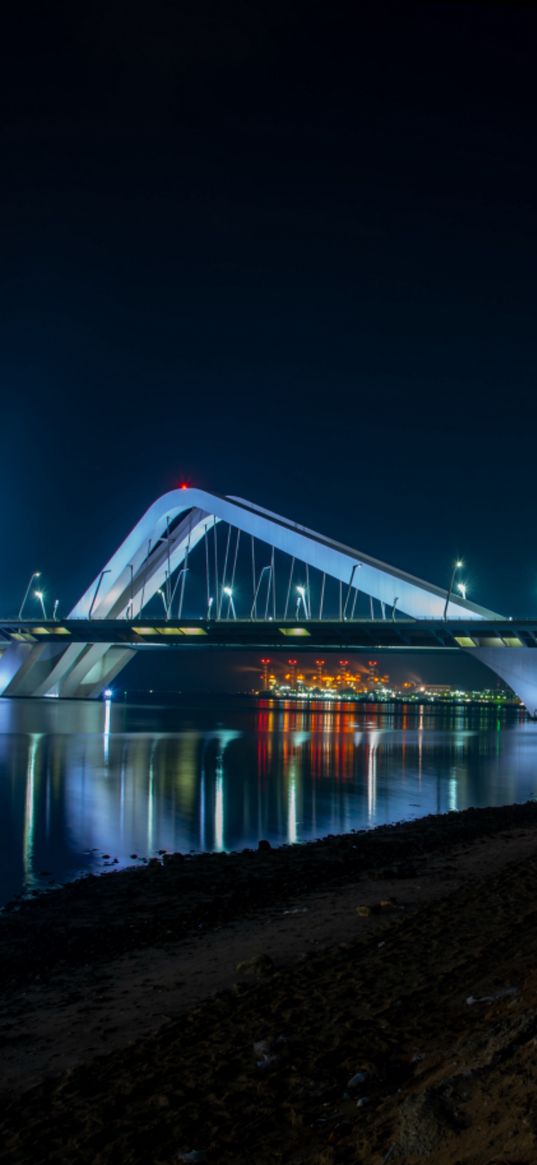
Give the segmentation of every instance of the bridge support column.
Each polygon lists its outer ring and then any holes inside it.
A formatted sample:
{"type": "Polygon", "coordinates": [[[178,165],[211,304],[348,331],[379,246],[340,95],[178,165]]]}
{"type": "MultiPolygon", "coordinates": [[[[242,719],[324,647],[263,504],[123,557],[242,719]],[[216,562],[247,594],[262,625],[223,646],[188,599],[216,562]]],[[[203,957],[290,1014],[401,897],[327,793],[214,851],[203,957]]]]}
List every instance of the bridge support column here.
{"type": "Polygon", "coordinates": [[[484,664],[503,679],[522,701],[532,719],[537,719],[537,648],[519,647],[486,647],[464,648],[466,653],[484,664]]]}
{"type": "Polygon", "coordinates": [[[63,644],[12,644],[7,648],[0,662],[0,696],[33,696],[54,669],[65,650],[63,644]]]}
{"type": "MultiPolygon", "coordinates": [[[[105,652],[100,654],[93,666],[86,672],[75,686],[71,685],[69,694],[77,698],[94,699],[99,697],[105,688],[109,687],[117,675],[136,654],[136,649],[117,645],[107,645],[105,652]]],[[[62,689],[60,695],[66,694],[62,689]]]]}
{"type": "Polygon", "coordinates": [[[66,646],[62,644],[12,644],[0,659],[0,696],[41,697],[97,698],[136,653],[135,647],[103,643],[76,643],[66,646]]]}

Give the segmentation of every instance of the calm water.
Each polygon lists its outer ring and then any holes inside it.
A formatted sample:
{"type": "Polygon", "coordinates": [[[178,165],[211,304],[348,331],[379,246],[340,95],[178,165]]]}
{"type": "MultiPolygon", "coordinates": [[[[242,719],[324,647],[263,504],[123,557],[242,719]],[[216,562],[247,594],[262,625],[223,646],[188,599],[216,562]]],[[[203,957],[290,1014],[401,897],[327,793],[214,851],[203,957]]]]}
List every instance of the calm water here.
{"type": "Polygon", "coordinates": [[[523,801],[537,796],[537,726],[516,712],[339,705],[317,705],[315,709],[226,699],[172,706],[0,700],[0,901],[87,873],[104,871],[115,858],[117,868],[154,855],[159,850],[232,850],[255,845],[262,836],[274,843],[293,843],[333,833],[468,807],[523,801]]]}

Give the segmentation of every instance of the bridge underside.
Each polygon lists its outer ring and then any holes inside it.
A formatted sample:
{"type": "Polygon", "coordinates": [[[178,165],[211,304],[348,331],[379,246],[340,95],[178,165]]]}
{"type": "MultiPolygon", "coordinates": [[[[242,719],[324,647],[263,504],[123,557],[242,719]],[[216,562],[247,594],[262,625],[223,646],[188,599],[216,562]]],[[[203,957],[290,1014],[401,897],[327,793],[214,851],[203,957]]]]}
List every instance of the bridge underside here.
{"type": "Polygon", "coordinates": [[[533,716],[537,709],[537,624],[516,624],[466,599],[463,586],[459,594],[427,582],[246,501],[193,489],[180,489],[162,496],[149,508],[63,622],[16,620],[0,623],[0,695],[97,698],[137,652],[153,646],[274,650],[466,650],[510,684],[533,716]]]}
{"type": "Polygon", "coordinates": [[[519,695],[531,716],[537,716],[537,621],[490,620],[486,621],[443,620],[277,621],[247,620],[185,621],[156,619],[150,623],[124,620],[96,620],[91,623],[93,643],[87,643],[88,626],[85,620],[67,620],[62,623],[9,621],[0,623],[0,651],[3,645],[5,654],[0,660],[0,679],[6,696],[59,696],[71,698],[97,698],[137,653],[155,648],[173,650],[250,651],[258,653],[380,652],[387,651],[396,653],[461,651],[487,666],[519,695]],[[10,676],[6,665],[11,662],[13,670],[10,676]]]}

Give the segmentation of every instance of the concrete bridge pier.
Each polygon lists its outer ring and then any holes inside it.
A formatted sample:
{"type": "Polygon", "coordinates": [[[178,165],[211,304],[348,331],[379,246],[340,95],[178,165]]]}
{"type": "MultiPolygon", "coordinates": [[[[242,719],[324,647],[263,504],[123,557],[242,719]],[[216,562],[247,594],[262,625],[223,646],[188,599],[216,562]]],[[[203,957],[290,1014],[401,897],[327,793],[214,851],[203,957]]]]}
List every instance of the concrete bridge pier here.
{"type": "Polygon", "coordinates": [[[95,699],[111,684],[118,674],[135,655],[135,648],[111,643],[70,643],[66,648],[63,643],[29,644],[12,644],[0,659],[0,694],[4,696],[31,697],[59,697],[95,699]]]}
{"type": "Polygon", "coordinates": [[[533,719],[537,719],[537,648],[522,646],[514,648],[488,646],[464,649],[467,653],[481,662],[502,678],[523,702],[529,715],[533,719]]]}

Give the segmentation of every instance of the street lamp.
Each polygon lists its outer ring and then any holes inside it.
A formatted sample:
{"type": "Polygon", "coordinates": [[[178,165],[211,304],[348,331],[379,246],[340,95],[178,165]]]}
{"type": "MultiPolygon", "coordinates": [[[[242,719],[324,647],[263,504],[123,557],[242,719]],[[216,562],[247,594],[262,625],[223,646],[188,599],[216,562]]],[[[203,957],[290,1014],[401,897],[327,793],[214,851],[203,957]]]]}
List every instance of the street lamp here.
{"type": "Polygon", "coordinates": [[[301,602],[302,603],[305,619],[309,618],[308,610],[306,600],[306,588],[302,585],[297,585],[296,589],[298,596],[296,610],[296,614],[298,618],[298,614],[301,602]]]}
{"type": "Polygon", "coordinates": [[[102,570],[96,585],[95,591],[92,599],[88,614],[88,620],[91,620],[93,611],[97,598],[100,588],[104,578],[105,574],[111,573],[111,568],[106,568],[102,570]]]}
{"type": "Polygon", "coordinates": [[[47,617],[44,600],[44,593],[41,591],[35,591],[34,594],[39,601],[41,605],[44,620],[47,620],[47,617]]]}
{"type": "Polygon", "coordinates": [[[167,619],[168,616],[168,610],[165,593],[163,589],[159,588],[157,592],[161,597],[163,604],[165,615],[167,619]]]}
{"type": "Polygon", "coordinates": [[[224,586],[223,589],[224,594],[228,597],[229,601],[228,611],[231,610],[234,619],[236,619],[236,614],[234,605],[233,600],[233,592],[232,588],[228,586],[224,586]]]}
{"type": "Polygon", "coordinates": [[[464,564],[461,559],[454,562],[444,608],[443,619],[447,619],[448,608],[452,593],[456,574],[458,570],[462,568],[464,564]]]}
{"type": "Polygon", "coordinates": [[[27,600],[33,581],[41,576],[41,571],[36,571],[32,573],[29,581],[18,613],[18,618],[21,619],[22,617],[23,609],[27,600]]]}
{"type": "Polygon", "coordinates": [[[53,621],[57,621],[57,612],[59,604],[59,598],[54,601],[52,617],[53,621]]]}
{"type": "Polygon", "coordinates": [[[129,565],[130,575],[129,604],[128,602],[126,618],[132,620],[134,616],[133,603],[133,588],[134,570],[134,566],[131,562],[129,565]]]}
{"type": "Polygon", "coordinates": [[[214,599],[215,598],[212,596],[208,598],[207,616],[206,614],[206,616],[207,620],[210,620],[211,616],[211,610],[213,605],[214,599]]]}

